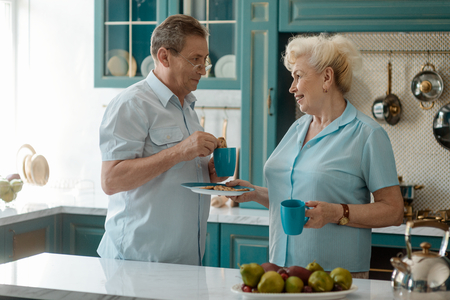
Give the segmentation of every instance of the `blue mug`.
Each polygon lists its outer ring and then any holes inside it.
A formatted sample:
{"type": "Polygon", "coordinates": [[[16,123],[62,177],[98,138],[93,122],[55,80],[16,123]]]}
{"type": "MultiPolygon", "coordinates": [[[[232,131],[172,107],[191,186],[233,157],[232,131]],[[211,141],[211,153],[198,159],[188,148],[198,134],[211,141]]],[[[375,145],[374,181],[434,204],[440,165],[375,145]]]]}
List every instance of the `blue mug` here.
{"type": "Polygon", "coordinates": [[[236,163],[236,148],[216,148],[213,153],[214,163],[216,171],[217,176],[222,177],[229,176],[233,176],[235,171],[236,163]]]}
{"type": "Polygon", "coordinates": [[[305,223],[309,220],[309,217],[305,217],[305,210],[309,209],[302,200],[289,199],[291,200],[285,200],[281,202],[281,206],[280,211],[281,215],[281,219],[284,232],[288,235],[297,235],[301,234],[305,223]]]}

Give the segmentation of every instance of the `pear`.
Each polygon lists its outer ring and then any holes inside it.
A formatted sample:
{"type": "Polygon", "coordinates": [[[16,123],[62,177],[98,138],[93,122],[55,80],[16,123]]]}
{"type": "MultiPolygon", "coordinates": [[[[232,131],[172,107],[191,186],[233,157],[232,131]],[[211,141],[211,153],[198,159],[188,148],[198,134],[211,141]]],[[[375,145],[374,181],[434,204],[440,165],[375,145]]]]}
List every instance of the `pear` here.
{"type": "Polygon", "coordinates": [[[265,273],[264,273],[260,280],[260,281],[258,285],[258,292],[263,293],[280,293],[283,291],[285,283],[281,275],[274,271],[269,271],[265,273]]]}
{"type": "Polygon", "coordinates": [[[4,193],[1,198],[6,202],[10,202],[14,200],[16,198],[17,194],[10,188],[8,192],[4,193]]]}
{"type": "Polygon", "coordinates": [[[291,276],[287,278],[285,282],[285,289],[286,293],[301,293],[303,289],[304,285],[303,281],[298,277],[296,276],[291,276]]]}
{"type": "Polygon", "coordinates": [[[22,190],[23,182],[22,180],[18,179],[13,179],[10,181],[10,185],[14,192],[17,193],[22,190]]]}
{"type": "Polygon", "coordinates": [[[251,263],[249,264],[244,264],[240,266],[240,273],[242,277],[244,284],[253,288],[257,286],[262,276],[265,272],[263,268],[263,267],[256,263],[251,263]]]}
{"type": "Polygon", "coordinates": [[[314,261],[308,264],[306,268],[307,269],[311,271],[311,272],[318,271],[324,271],[324,270],[314,259],[314,261]]]}
{"type": "Polygon", "coordinates": [[[11,190],[10,184],[8,180],[6,179],[1,179],[0,182],[0,198],[1,198],[11,190]]]}

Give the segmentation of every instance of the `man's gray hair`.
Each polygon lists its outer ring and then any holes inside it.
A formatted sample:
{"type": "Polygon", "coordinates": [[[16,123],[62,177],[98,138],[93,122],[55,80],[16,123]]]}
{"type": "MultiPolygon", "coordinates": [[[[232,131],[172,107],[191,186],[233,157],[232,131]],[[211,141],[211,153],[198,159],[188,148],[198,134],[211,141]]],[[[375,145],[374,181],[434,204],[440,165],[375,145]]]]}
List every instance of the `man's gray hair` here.
{"type": "Polygon", "coordinates": [[[199,36],[207,38],[209,34],[206,28],[200,24],[198,20],[190,16],[181,14],[180,14],[170,16],[159,25],[153,32],[151,39],[151,54],[155,62],[157,62],[157,55],[158,51],[161,47],[174,49],[179,52],[181,52],[185,44],[187,36],[199,36]]]}

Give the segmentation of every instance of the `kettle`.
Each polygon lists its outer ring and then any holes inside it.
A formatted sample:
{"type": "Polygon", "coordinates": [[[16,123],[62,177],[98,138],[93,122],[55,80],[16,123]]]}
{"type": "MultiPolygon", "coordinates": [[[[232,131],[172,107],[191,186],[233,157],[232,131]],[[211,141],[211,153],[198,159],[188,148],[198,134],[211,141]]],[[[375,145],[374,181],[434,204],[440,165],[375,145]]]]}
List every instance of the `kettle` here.
{"type": "Polygon", "coordinates": [[[418,299],[422,300],[427,299],[450,299],[450,260],[445,257],[448,241],[450,234],[449,226],[441,222],[425,220],[419,221],[407,221],[406,226],[405,240],[407,251],[407,256],[402,258],[398,257],[391,258],[391,263],[394,268],[391,279],[394,295],[396,299],[418,299]],[[442,241],[439,253],[428,251],[431,246],[427,241],[420,244],[422,251],[412,252],[411,243],[411,229],[419,227],[433,227],[445,231],[442,241]]]}

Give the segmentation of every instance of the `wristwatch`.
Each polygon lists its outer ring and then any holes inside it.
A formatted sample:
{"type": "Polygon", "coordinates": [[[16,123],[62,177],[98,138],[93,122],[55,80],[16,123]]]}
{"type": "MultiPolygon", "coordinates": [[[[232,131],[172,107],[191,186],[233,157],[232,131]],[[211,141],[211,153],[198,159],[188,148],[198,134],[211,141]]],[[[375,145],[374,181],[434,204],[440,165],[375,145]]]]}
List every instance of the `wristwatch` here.
{"type": "Polygon", "coordinates": [[[337,224],[340,225],[346,225],[349,221],[349,208],[347,204],[342,204],[341,202],[341,204],[343,208],[343,215],[339,220],[337,224]]]}

